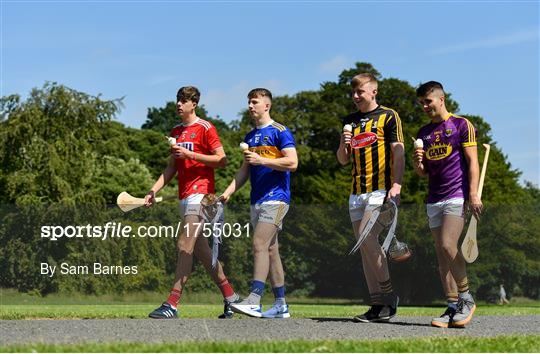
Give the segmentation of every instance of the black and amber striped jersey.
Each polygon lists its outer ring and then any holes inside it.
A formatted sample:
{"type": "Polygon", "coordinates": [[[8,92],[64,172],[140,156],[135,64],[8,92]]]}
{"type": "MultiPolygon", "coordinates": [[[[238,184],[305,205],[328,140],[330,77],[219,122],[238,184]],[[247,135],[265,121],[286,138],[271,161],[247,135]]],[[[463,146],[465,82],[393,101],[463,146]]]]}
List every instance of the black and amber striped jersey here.
{"type": "Polygon", "coordinates": [[[397,112],[390,108],[380,106],[369,112],[364,113],[358,111],[343,118],[343,125],[350,124],[353,129],[351,141],[352,159],[352,179],[351,194],[356,195],[372,192],[376,190],[390,190],[392,182],[392,164],[391,143],[404,141],[403,136],[401,121],[397,112]]]}

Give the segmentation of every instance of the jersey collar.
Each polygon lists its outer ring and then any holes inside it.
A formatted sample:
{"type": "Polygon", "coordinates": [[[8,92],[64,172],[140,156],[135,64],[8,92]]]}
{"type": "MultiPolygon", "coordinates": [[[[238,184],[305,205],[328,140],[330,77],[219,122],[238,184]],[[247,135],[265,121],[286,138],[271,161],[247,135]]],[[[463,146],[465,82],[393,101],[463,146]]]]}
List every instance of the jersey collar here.
{"type": "Polygon", "coordinates": [[[266,124],[259,126],[257,124],[256,128],[259,129],[261,129],[265,128],[269,126],[273,123],[275,122],[272,120],[270,120],[270,122],[266,124]]]}
{"type": "Polygon", "coordinates": [[[198,116],[192,123],[188,124],[187,124],[183,122],[180,124],[185,127],[191,126],[198,122],[200,119],[198,116]]]}

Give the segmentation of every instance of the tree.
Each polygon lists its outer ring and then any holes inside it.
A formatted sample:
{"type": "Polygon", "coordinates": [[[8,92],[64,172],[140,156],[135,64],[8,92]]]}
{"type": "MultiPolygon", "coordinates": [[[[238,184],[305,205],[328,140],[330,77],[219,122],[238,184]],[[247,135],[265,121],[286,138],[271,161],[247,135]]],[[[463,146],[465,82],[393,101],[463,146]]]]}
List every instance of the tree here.
{"type": "MultiPolygon", "coordinates": [[[[17,203],[18,209],[0,204],[0,268],[6,270],[0,277],[0,286],[15,287],[24,291],[78,291],[95,294],[109,292],[166,289],[174,271],[175,239],[124,240],[71,242],[65,239],[54,242],[40,239],[39,230],[42,225],[72,225],[101,224],[113,220],[132,225],[169,225],[178,223],[178,211],[171,203],[122,215],[117,208],[106,208],[104,203],[113,204],[118,193],[123,190],[142,196],[165,167],[170,154],[165,136],[178,121],[173,101],[160,108],[151,108],[143,129],[128,128],[113,119],[121,104],[119,100],[106,101],[51,82],[34,90],[26,101],[15,95],[1,98],[0,139],[0,185],[3,203],[17,203]],[[39,262],[86,262],[95,258],[111,263],[140,264],[142,271],[135,278],[66,277],[51,279],[39,275],[35,268],[39,262]]],[[[343,71],[336,80],[323,83],[319,89],[273,98],[272,118],[290,128],[296,139],[299,156],[299,169],[291,175],[292,205],[279,236],[288,289],[298,294],[308,295],[357,297],[365,289],[358,256],[347,256],[354,239],[348,215],[347,200],[350,193],[350,166],[344,167],[338,164],[335,155],[342,126],[341,118],[355,110],[350,95],[350,80],[359,72],[372,72],[379,80],[379,102],[396,110],[402,119],[406,149],[406,165],[397,233],[414,251],[413,261],[391,267],[395,286],[404,302],[427,302],[442,296],[434,251],[425,213],[427,180],[416,176],[412,168],[412,146],[410,139],[428,119],[416,103],[415,88],[407,82],[396,78],[385,78],[369,63],[357,63],[354,67],[343,71]],[[415,286],[421,278],[423,287],[415,286]]],[[[488,299],[502,281],[510,294],[540,297],[540,263],[537,256],[540,251],[538,187],[529,183],[523,189],[518,182],[520,172],[512,168],[507,158],[492,138],[489,123],[481,117],[464,114],[478,129],[480,162],[484,155],[483,142],[492,145],[483,198],[486,210],[480,222],[478,236],[480,255],[478,261],[469,267],[469,278],[479,298],[488,299]]],[[[229,161],[228,167],[216,170],[216,191],[221,192],[232,179],[243,159],[238,144],[253,127],[248,111],[244,111],[240,120],[226,124],[222,120],[210,118],[201,105],[198,115],[216,125],[229,161]]],[[[250,238],[225,239],[220,258],[225,264],[230,280],[237,286],[247,284],[251,276],[250,238]]],[[[245,224],[249,219],[249,185],[237,192],[226,208],[226,222],[245,224]]],[[[213,285],[200,279],[191,285],[196,289],[211,289],[213,285]]],[[[459,113],[459,106],[449,94],[446,102],[451,111],[459,113]]],[[[175,195],[174,182],[160,195],[175,195]]]]}
{"type": "MultiPolygon", "coordinates": [[[[165,103],[165,107],[159,108],[153,107],[148,109],[147,118],[141,129],[151,129],[166,134],[170,132],[172,128],[180,123],[179,119],[176,112],[176,103],[171,101],[165,103]]],[[[228,129],[228,125],[218,118],[213,118],[209,117],[204,105],[201,105],[196,108],[195,112],[198,117],[209,121],[216,126],[219,131],[228,129]]]]}
{"type": "Polygon", "coordinates": [[[13,202],[21,198],[31,196],[42,201],[53,201],[85,199],[92,180],[94,161],[96,156],[92,148],[102,141],[101,130],[103,123],[112,119],[122,103],[118,100],[105,100],[82,93],[54,83],[47,83],[40,89],[33,89],[26,101],[21,102],[18,94],[1,98],[0,149],[0,160],[2,167],[0,186],[4,192],[0,198],[4,202],[13,202]]]}

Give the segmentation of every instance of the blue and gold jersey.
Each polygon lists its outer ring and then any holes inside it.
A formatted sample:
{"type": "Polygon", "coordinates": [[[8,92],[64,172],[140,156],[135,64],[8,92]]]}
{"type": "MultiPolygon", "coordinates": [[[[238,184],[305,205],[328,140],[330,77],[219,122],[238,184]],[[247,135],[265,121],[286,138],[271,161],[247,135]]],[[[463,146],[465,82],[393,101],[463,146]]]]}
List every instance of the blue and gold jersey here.
{"type": "MultiPolygon", "coordinates": [[[[259,166],[250,165],[251,197],[251,205],[258,204],[269,201],[280,201],[290,203],[290,171],[279,171],[263,166],[259,166]]],[[[244,140],[248,145],[250,151],[254,151],[262,157],[273,159],[283,157],[281,150],[295,147],[295,142],[292,133],[284,126],[275,122],[273,122],[268,125],[260,128],[256,128],[247,134],[244,140]]]]}

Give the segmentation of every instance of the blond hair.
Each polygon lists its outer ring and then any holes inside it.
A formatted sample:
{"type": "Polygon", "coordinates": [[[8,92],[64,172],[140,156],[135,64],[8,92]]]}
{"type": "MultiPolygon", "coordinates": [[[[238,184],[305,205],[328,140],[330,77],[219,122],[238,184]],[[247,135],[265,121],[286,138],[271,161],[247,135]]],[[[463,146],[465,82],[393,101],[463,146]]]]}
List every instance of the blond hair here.
{"type": "Polygon", "coordinates": [[[351,85],[353,89],[368,83],[374,83],[375,88],[377,89],[378,87],[378,82],[374,75],[369,73],[362,73],[353,77],[351,81],[351,85]]]}

